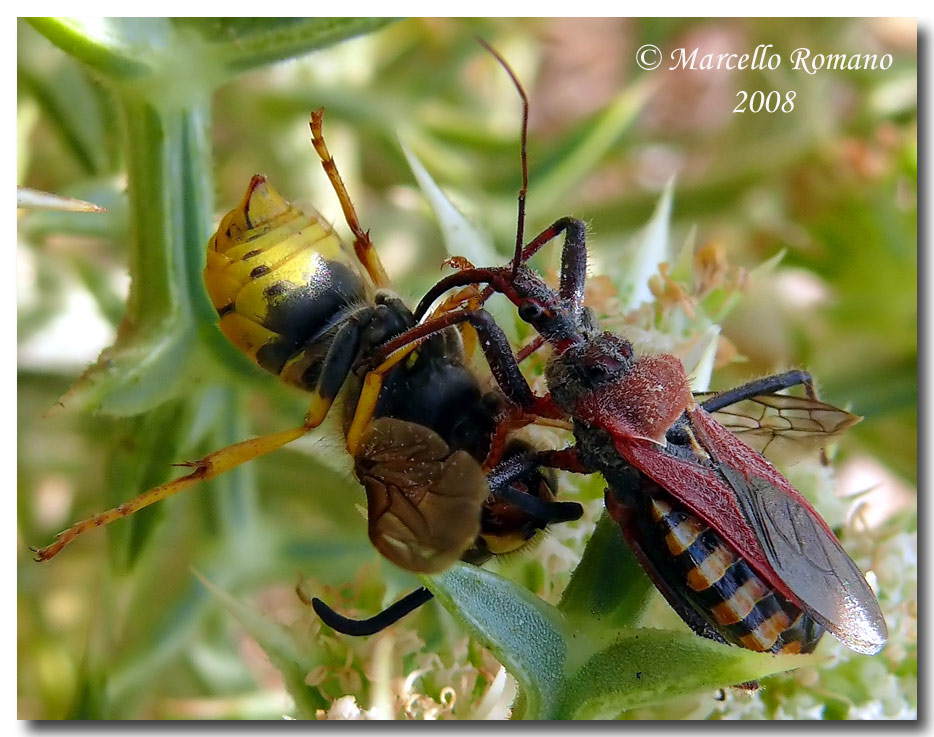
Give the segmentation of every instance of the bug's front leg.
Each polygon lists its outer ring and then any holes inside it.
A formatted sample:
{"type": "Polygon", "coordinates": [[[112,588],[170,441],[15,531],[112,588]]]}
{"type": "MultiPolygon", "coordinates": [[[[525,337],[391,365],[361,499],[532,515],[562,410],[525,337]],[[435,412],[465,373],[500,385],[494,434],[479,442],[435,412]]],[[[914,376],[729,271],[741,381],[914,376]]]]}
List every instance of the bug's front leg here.
{"type": "Polygon", "coordinates": [[[566,302],[576,318],[580,317],[583,307],[587,263],[586,228],[585,222],[569,217],[565,217],[556,221],[528,243],[523,251],[522,262],[526,262],[540,249],[563,232],[565,236],[562,255],[559,294],[566,302]]]}
{"type": "Polygon", "coordinates": [[[564,419],[565,415],[551,400],[549,396],[539,397],[534,394],[520,369],[506,335],[488,312],[482,309],[464,309],[450,312],[429,320],[406,331],[383,344],[377,354],[378,361],[377,366],[396,352],[443,330],[466,321],[476,330],[482,352],[499,387],[505,396],[527,414],[553,419],[564,419]]]}

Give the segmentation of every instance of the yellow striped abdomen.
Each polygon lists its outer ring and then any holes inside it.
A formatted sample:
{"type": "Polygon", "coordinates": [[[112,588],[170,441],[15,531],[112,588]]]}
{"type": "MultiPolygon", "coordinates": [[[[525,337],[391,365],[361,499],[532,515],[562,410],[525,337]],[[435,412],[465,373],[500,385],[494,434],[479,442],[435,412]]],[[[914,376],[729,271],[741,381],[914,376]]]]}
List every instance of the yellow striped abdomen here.
{"type": "Polygon", "coordinates": [[[207,264],[203,273],[207,289],[220,318],[220,326],[225,335],[260,366],[300,389],[313,390],[334,332],[344,319],[368,301],[371,289],[352,254],[317,212],[299,210],[283,198],[258,174],[252,179],[242,202],[224,217],[208,244],[207,264]]]}
{"type": "Polygon", "coordinates": [[[657,495],[650,495],[647,500],[649,524],[643,524],[640,545],[658,573],[682,602],[696,611],[726,641],[751,650],[778,653],[812,652],[824,631],[813,619],[763,581],[735,551],[731,550],[711,528],[670,500],[657,495]]]}

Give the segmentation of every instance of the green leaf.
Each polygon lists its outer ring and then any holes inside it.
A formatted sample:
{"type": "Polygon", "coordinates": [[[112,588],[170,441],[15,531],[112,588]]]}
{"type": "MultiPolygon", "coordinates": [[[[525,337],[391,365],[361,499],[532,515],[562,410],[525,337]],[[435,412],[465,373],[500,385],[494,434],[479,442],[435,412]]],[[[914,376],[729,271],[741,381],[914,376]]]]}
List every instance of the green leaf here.
{"type": "Polygon", "coordinates": [[[705,329],[703,333],[699,336],[690,350],[682,360],[692,391],[698,392],[708,390],[710,385],[718,346],[718,341],[721,330],[719,325],[713,324],[705,329]]]}
{"type": "Polygon", "coordinates": [[[575,618],[583,624],[588,619],[601,619],[606,625],[631,626],[637,622],[655,591],[653,586],[630,549],[624,542],[619,526],[604,512],[587,544],[580,562],[576,568],[559,604],[559,609],[570,617],[575,618]]]}
{"type": "MultiPolygon", "coordinates": [[[[413,152],[406,145],[401,144],[408,163],[440,226],[446,252],[451,256],[462,256],[476,266],[487,266],[501,263],[504,259],[497,251],[490,234],[467,218],[447,196],[413,152]]],[[[483,305],[512,340],[518,336],[517,327],[520,323],[511,304],[503,299],[494,299],[483,305]]]]}
{"type": "MultiPolygon", "coordinates": [[[[715,690],[798,667],[824,662],[819,656],[774,656],[714,642],[689,633],[649,629],[633,629],[620,624],[636,617],[644,597],[623,595],[623,577],[610,570],[608,583],[597,579],[595,566],[581,573],[559,610],[519,586],[479,567],[460,564],[441,575],[421,578],[438,599],[517,679],[521,693],[514,715],[527,719],[612,718],[631,708],[662,702],[677,696],[715,690]],[[590,583],[611,593],[593,593],[590,583]]],[[[611,552],[622,543],[614,540],[605,524],[588,567],[594,565],[598,554],[611,552]]]]}
{"type": "Polygon", "coordinates": [[[159,63],[151,56],[153,49],[170,47],[172,33],[170,20],[155,18],[83,18],[30,18],[30,23],[41,33],[63,50],[111,79],[130,79],[139,78],[154,71],[154,63],[159,63]]]}
{"type": "Polygon", "coordinates": [[[337,43],[343,40],[377,30],[392,22],[391,18],[323,18],[203,18],[181,19],[174,21],[180,26],[196,29],[202,34],[205,40],[217,46],[216,53],[223,65],[230,71],[242,71],[273,62],[282,60],[337,43]]]}
{"type": "Polygon", "coordinates": [[[27,58],[18,68],[17,83],[20,90],[28,90],[39,104],[44,119],[55,129],[63,144],[87,174],[100,174],[107,171],[111,152],[109,135],[113,132],[105,123],[102,107],[106,98],[100,86],[92,83],[85,69],[69,59],[61,60],[52,74],[31,67],[27,58]]]}
{"type": "Polygon", "coordinates": [[[465,564],[458,564],[447,572],[433,577],[421,577],[423,582],[443,605],[481,641],[518,681],[524,700],[524,719],[547,718],[563,687],[563,674],[568,644],[560,612],[521,587],[491,572],[465,564]]]}
{"type": "Polygon", "coordinates": [[[461,256],[478,266],[498,263],[500,257],[494,246],[490,235],[463,215],[437,184],[413,152],[405,145],[401,144],[407,161],[440,226],[446,252],[451,256],[461,256]]]}
{"type": "Polygon", "coordinates": [[[93,203],[23,187],[17,187],[17,208],[25,208],[42,209],[64,211],[94,213],[106,212],[106,209],[93,203]]]}
{"type": "Polygon", "coordinates": [[[762,678],[772,674],[822,662],[824,658],[814,656],[765,654],[723,645],[692,634],[649,629],[617,630],[614,643],[592,657],[568,679],[561,704],[555,709],[555,719],[613,719],[628,709],[662,702],[681,695],[715,690],[762,678]]]}
{"type": "Polygon", "coordinates": [[[283,677],[286,688],[293,699],[299,715],[308,718],[313,718],[317,709],[326,709],[329,705],[316,690],[304,683],[309,671],[318,664],[314,655],[307,653],[306,643],[296,638],[288,629],[235,599],[195,571],[202,583],[242,625],[261,647],[271,663],[283,677]]]}
{"type": "Polygon", "coordinates": [[[654,298],[648,286],[649,279],[658,272],[659,264],[669,261],[669,247],[672,203],[674,187],[674,178],[667,183],[649,221],[639,233],[632,239],[623,278],[616,280],[620,290],[620,297],[624,310],[635,308],[644,302],[652,302],[654,298]]]}

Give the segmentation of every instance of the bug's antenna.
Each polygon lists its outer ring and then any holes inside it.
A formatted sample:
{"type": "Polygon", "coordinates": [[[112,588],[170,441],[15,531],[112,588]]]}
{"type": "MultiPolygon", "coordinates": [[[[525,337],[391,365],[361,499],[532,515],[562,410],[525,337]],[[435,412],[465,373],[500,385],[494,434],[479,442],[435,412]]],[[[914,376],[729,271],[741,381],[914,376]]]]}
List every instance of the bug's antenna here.
{"type": "Polygon", "coordinates": [[[526,211],[525,204],[528,186],[527,142],[529,109],[528,96],[513,70],[504,58],[491,46],[484,39],[477,37],[478,41],[498,62],[505,70],[509,76],[522,100],[523,108],[521,135],[521,154],[522,186],[518,194],[518,205],[517,226],[515,250],[512,262],[512,275],[514,279],[521,263],[523,246],[525,217],[526,211]]]}

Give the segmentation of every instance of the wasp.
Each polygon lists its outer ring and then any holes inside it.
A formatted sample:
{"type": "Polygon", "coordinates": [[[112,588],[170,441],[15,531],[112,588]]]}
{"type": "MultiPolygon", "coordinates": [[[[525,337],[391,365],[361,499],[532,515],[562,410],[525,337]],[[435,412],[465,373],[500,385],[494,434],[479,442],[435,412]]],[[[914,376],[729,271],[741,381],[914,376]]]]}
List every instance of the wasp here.
{"type": "MultiPolygon", "coordinates": [[[[57,536],[55,543],[34,552],[38,561],[50,559],[79,536],[279,448],[322,425],[339,393],[344,397],[342,427],[356,476],[366,491],[369,538],[380,553],[396,565],[419,574],[442,571],[460,559],[479,565],[491,556],[518,549],[548,524],[579,519],[583,508],[577,503],[556,501],[553,476],[537,467],[504,478],[497,466],[527,455],[532,447],[508,436],[511,429],[527,423],[498,389],[485,390],[480,378],[468,367],[463,338],[456,328],[440,331],[423,340],[396,342],[391,353],[380,348],[418,325],[413,313],[388,287],[389,281],[368,233],[364,230],[322,134],[323,109],[311,116],[312,142],[338,198],[355,241],[349,249],[317,211],[292,205],[260,174],[253,177],[241,202],[223,218],[208,244],[204,280],[224,335],[265,371],[312,396],[302,426],[237,443],[189,463],[190,473],[149,490],[119,506],[77,523],[57,536]]],[[[388,625],[432,596],[420,588],[377,617],[358,624],[342,618],[317,599],[314,606],[329,624],[351,634],[369,634],[388,625]]],[[[512,353],[490,318],[475,322],[479,337],[502,353],[512,353]]],[[[495,377],[499,384],[516,385],[522,380],[517,368],[495,377]]],[[[450,302],[475,301],[470,288],[450,302]]]]}

